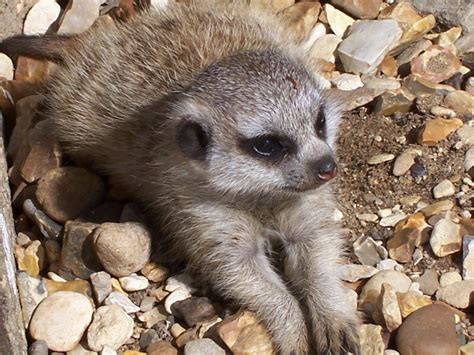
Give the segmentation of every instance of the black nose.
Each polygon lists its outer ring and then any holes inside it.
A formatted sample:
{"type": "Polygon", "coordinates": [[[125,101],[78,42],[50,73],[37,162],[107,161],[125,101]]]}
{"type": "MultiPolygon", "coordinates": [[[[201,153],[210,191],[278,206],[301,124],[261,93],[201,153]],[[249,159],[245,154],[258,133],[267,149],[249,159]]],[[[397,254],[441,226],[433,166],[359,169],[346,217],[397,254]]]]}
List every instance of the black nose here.
{"type": "Polygon", "coordinates": [[[337,174],[337,165],[333,158],[331,157],[325,157],[315,162],[314,166],[318,177],[322,180],[324,181],[328,181],[335,177],[337,174]]]}

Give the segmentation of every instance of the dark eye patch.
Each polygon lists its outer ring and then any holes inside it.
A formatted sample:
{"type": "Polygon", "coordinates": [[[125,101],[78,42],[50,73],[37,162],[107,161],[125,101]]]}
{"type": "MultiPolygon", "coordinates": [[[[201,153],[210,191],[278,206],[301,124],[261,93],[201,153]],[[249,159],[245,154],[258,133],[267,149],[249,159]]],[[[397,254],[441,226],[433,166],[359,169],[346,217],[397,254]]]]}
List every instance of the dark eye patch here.
{"type": "Polygon", "coordinates": [[[242,138],[239,144],[242,150],[243,150],[248,154],[256,158],[274,162],[282,159],[287,155],[296,151],[296,146],[294,142],[288,138],[272,134],[268,134],[250,138],[242,138]]]}
{"type": "Polygon", "coordinates": [[[326,117],[324,109],[324,107],[321,107],[318,113],[318,115],[315,124],[315,128],[318,135],[319,136],[323,138],[326,136],[326,117]]]}

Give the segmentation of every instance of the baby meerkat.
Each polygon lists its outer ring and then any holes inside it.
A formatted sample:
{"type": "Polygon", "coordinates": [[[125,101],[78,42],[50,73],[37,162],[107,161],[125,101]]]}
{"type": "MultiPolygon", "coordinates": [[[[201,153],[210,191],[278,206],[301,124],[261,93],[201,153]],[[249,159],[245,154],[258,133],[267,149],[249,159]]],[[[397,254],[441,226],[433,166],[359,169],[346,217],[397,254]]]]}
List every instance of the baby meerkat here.
{"type": "Polygon", "coordinates": [[[132,198],[139,201],[173,254],[185,260],[191,271],[210,284],[217,293],[254,312],[272,334],[274,343],[281,354],[327,354],[358,353],[357,315],[347,298],[338,275],[343,241],[337,225],[333,220],[334,200],[329,181],[337,174],[333,150],[340,115],[337,102],[321,86],[300,49],[273,16],[236,6],[222,7],[171,5],[164,9],[145,13],[126,23],[106,28],[96,27],[84,34],[70,39],[52,36],[11,38],[0,44],[3,51],[49,58],[60,63],[44,92],[46,102],[44,115],[52,119],[57,137],[68,154],[113,177],[132,198]],[[285,263],[284,275],[276,271],[267,254],[271,241],[277,239],[282,246],[285,263]]]}

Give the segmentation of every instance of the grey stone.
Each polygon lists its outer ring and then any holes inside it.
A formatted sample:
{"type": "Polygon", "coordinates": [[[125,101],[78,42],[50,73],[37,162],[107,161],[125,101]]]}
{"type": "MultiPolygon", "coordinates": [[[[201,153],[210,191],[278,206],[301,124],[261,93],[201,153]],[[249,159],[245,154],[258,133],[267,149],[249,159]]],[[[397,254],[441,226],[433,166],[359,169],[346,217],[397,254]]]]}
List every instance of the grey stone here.
{"type": "Polygon", "coordinates": [[[34,204],[32,200],[28,199],[23,203],[23,210],[28,217],[36,224],[40,231],[43,236],[47,238],[57,239],[59,236],[62,229],[61,225],[60,225],[47,216],[46,214],[37,208],[34,204]]]}
{"type": "Polygon", "coordinates": [[[95,300],[100,305],[112,291],[112,287],[111,276],[107,272],[102,271],[95,273],[90,275],[90,279],[95,300]]]}
{"type": "Polygon", "coordinates": [[[463,238],[463,278],[466,280],[474,280],[474,236],[468,235],[463,238]]]}
{"type": "Polygon", "coordinates": [[[456,132],[457,134],[460,138],[462,143],[468,146],[474,145],[474,124],[472,127],[468,124],[464,124],[463,126],[459,128],[456,132]]]}
{"type": "Polygon", "coordinates": [[[151,344],[161,340],[161,339],[156,330],[152,329],[148,329],[143,332],[140,336],[139,345],[140,343],[140,348],[146,348],[151,344]]]}
{"type": "Polygon", "coordinates": [[[212,340],[208,338],[202,338],[204,339],[193,340],[187,343],[184,348],[184,355],[226,355],[226,351],[219,346],[212,340]]]}
{"type": "Polygon", "coordinates": [[[474,32],[474,3],[469,0],[412,0],[411,2],[419,11],[433,14],[439,22],[449,27],[460,25],[466,33],[470,33],[474,32]]]}
{"type": "Polygon", "coordinates": [[[141,309],[133,303],[127,296],[119,292],[115,291],[111,293],[110,293],[108,297],[104,300],[105,305],[111,305],[115,304],[121,306],[126,313],[135,313],[137,312],[141,309]]]}
{"type": "Polygon", "coordinates": [[[358,21],[351,26],[350,33],[342,42],[339,46],[337,51],[346,71],[358,74],[365,74],[374,72],[378,66],[383,60],[388,52],[397,44],[402,35],[402,31],[395,20],[371,20],[367,21],[358,21]]]}
{"type": "Polygon", "coordinates": [[[49,354],[48,347],[45,341],[43,340],[36,340],[29,346],[28,351],[28,355],[47,355],[49,354]]]}
{"type": "Polygon", "coordinates": [[[353,246],[355,254],[361,263],[361,264],[375,266],[379,262],[385,258],[388,253],[383,246],[379,245],[370,237],[361,237],[354,242],[353,246]]]}
{"type": "Polygon", "coordinates": [[[33,312],[41,301],[46,298],[48,293],[43,278],[35,278],[28,275],[27,272],[18,272],[16,279],[18,287],[19,295],[21,303],[21,309],[23,317],[25,328],[28,328],[30,321],[33,312]]]}
{"type": "Polygon", "coordinates": [[[441,287],[439,282],[438,279],[438,275],[435,270],[429,269],[431,270],[426,270],[421,277],[415,280],[417,282],[420,284],[420,290],[425,294],[430,296],[434,295],[437,290],[441,287]]]}

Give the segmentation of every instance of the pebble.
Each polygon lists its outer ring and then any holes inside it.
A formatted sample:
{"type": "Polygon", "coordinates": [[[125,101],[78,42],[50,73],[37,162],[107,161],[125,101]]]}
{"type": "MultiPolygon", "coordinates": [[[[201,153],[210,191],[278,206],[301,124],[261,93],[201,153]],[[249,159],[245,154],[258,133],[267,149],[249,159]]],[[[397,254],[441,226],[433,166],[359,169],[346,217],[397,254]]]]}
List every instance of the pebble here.
{"type": "Polygon", "coordinates": [[[88,279],[90,275],[102,269],[101,265],[94,252],[92,245],[92,233],[98,225],[90,223],[85,223],[69,221],[65,224],[63,242],[61,254],[61,267],[69,270],[76,276],[82,279],[88,279]]]}
{"type": "Polygon", "coordinates": [[[379,299],[379,303],[382,316],[386,327],[389,332],[396,330],[402,323],[402,318],[398,301],[397,296],[395,292],[392,287],[387,283],[382,284],[381,293],[379,299]]]}
{"type": "Polygon", "coordinates": [[[402,87],[401,89],[394,91],[389,91],[384,93],[377,98],[374,109],[374,113],[384,116],[388,116],[392,115],[396,113],[402,113],[409,112],[412,108],[416,96],[409,91],[402,87]]]}
{"type": "Polygon", "coordinates": [[[34,222],[39,229],[42,235],[46,238],[58,239],[62,229],[62,226],[57,223],[50,218],[43,212],[36,207],[32,200],[28,199],[23,202],[23,210],[30,220],[34,222]]]}
{"type": "Polygon", "coordinates": [[[450,200],[442,200],[444,201],[439,201],[424,207],[420,210],[425,216],[427,218],[441,213],[447,211],[451,210],[454,206],[454,203],[450,200]]]}
{"type": "Polygon", "coordinates": [[[396,338],[397,348],[401,354],[434,355],[458,355],[458,345],[455,327],[454,315],[448,307],[438,304],[433,304],[421,308],[414,312],[406,319],[398,330],[396,338]]]}
{"type": "Polygon", "coordinates": [[[134,273],[128,276],[119,278],[119,281],[123,289],[128,292],[131,292],[143,290],[147,288],[149,284],[148,280],[146,277],[138,275],[134,273]]]}
{"type": "Polygon", "coordinates": [[[45,34],[58,17],[61,11],[61,7],[56,1],[52,0],[40,0],[30,9],[26,16],[23,27],[23,33],[26,35],[36,35],[45,34]]]}
{"type": "Polygon", "coordinates": [[[355,23],[351,26],[350,33],[342,42],[337,49],[338,54],[346,72],[351,72],[357,74],[364,74],[374,72],[390,50],[396,45],[402,34],[402,31],[395,20],[378,20],[371,21],[363,20],[355,23]]]}
{"type": "Polygon", "coordinates": [[[257,319],[254,314],[248,311],[242,311],[234,315],[225,319],[217,325],[217,333],[220,338],[231,351],[234,354],[248,354],[271,355],[275,354],[272,344],[270,335],[263,325],[257,319]]]}
{"type": "Polygon", "coordinates": [[[151,328],[156,324],[162,321],[164,321],[168,318],[167,315],[163,314],[164,312],[165,311],[161,311],[161,308],[155,307],[150,310],[138,315],[138,319],[142,322],[145,323],[145,328],[151,328]]]}
{"type": "Polygon", "coordinates": [[[372,19],[376,18],[379,13],[379,10],[383,0],[331,0],[332,4],[340,8],[349,14],[357,18],[364,19],[372,19]]]}
{"type": "Polygon", "coordinates": [[[464,345],[459,348],[460,354],[461,355],[470,355],[474,354],[474,341],[472,341],[467,344],[464,345]]]}
{"type": "Polygon", "coordinates": [[[464,91],[459,90],[452,92],[447,94],[444,100],[444,104],[455,111],[457,114],[466,115],[474,115],[474,95],[468,93],[464,91]]]}
{"type": "Polygon", "coordinates": [[[105,195],[105,185],[102,179],[86,170],[78,167],[62,167],[50,171],[39,180],[36,192],[36,197],[42,207],[48,216],[59,222],[64,222],[77,218],[81,213],[90,209],[98,205],[103,199],[105,195]]]}
{"type": "Polygon", "coordinates": [[[452,254],[461,250],[462,238],[460,225],[449,220],[445,219],[441,219],[434,225],[432,233],[431,232],[430,243],[431,247],[436,256],[443,257],[452,254]]]}
{"type": "Polygon", "coordinates": [[[184,320],[188,327],[192,327],[199,323],[201,323],[209,320],[216,316],[216,311],[211,303],[207,297],[191,297],[181,301],[175,302],[171,305],[172,314],[179,318],[184,320]]]}
{"type": "Polygon", "coordinates": [[[455,194],[455,188],[453,184],[450,180],[446,179],[436,185],[433,189],[433,195],[435,199],[437,199],[451,196],[455,194]]]}
{"type": "Polygon", "coordinates": [[[415,280],[418,282],[420,286],[420,290],[425,294],[430,296],[434,295],[437,290],[441,287],[439,282],[438,279],[438,275],[436,271],[431,269],[429,269],[424,272],[422,276],[415,280]]]}
{"type": "Polygon", "coordinates": [[[450,272],[449,272],[441,274],[439,282],[441,287],[447,286],[459,281],[462,281],[462,278],[460,274],[456,271],[452,271],[450,272]]]}
{"type": "Polygon", "coordinates": [[[374,266],[379,262],[384,259],[384,255],[387,251],[382,246],[377,244],[373,238],[361,236],[353,243],[354,252],[361,264],[366,265],[370,265],[374,266]]]}
{"type": "Polygon", "coordinates": [[[394,164],[392,172],[395,176],[401,176],[407,173],[415,162],[415,158],[420,154],[411,149],[404,152],[396,158],[394,164]]]}
{"type": "Polygon", "coordinates": [[[47,343],[43,340],[36,340],[29,346],[28,351],[28,355],[48,355],[49,353],[47,343]]]}
{"type": "Polygon", "coordinates": [[[92,286],[94,297],[98,305],[102,304],[102,303],[112,291],[112,285],[111,276],[107,272],[101,271],[100,272],[94,273],[90,275],[90,279],[92,286]]]}
{"type": "Polygon", "coordinates": [[[156,298],[151,296],[144,296],[140,303],[140,309],[142,312],[146,312],[152,310],[155,304],[156,300],[156,298]]]}
{"type": "Polygon", "coordinates": [[[364,86],[363,82],[361,80],[360,76],[353,74],[349,74],[345,73],[340,75],[336,78],[332,80],[332,84],[336,85],[337,89],[344,91],[351,91],[364,86]]]}
{"type": "Polygon", "coordinates": [[[45,262],[45,252],[44,248],[39,240],[34,240],[29,243],[26,247],[21,247],[16,245],[14,249],[14,253],[16,258],[18,270],[22,271],[26,271],[30,276],[35,277],[39,275],[40,271],[44,268],[45,262]]]}
{"type": "Polygon", "coordinates": [[[396,211],[390,215],[383,218],[379,221],[379,225],[383,227],[393,227],[398,223],[403,220],[407,217],[405,213],[400,211],[396,211]]]}
{"type": "Polygon", "coordinates": [[[377,263],[376,267],[380,270],[391,270],[400,271],[402,270],[402,266],[392,259],[384,259],[386,260],[381,260],[381,261],[377,263]]]}
{"type": "Polygon", "coordinates": [[[396,271],[388,270],[383,270],[373,276],[364,286],[361,293],[359,298],[359,302],[362,308],[368,310],[368,311],[373,310],[377,302],[379,295],[381,294],[382,284],[386,283],[392,286],[394,291],[403,293],[408,291],[412,282],[405,274],[396,271]]]}
{"type": "Polygon", "coordinates": [[[416,291],[409,291],[405,293],[397,293],[398,303],[400,308],[400,312],[403,318],[405,318],[415,311],[425,306],[432,304],[431,298],[429,296],[421,295],[416,291]]]}
{"type": "Polygon", "coordinates": [[[0,53],[0,78],[3,78],[7,80],[13,80],[14,72],[14,68],[13,63],[10,58],[6,55],[2,53],[0,53]]]}
{"type": "Polygon", "coordinates": [[[472,179],[473,178],[474,180],[474,146],[470,148],[469,149],[465,155],[464,165],[465,171],[469,173],[472,179]]]}
{"type": "Polygon", "coordinates": [[[367,162],[370,165],[375,165],[383,163],[389,161],[393,160],[396,157],[392,154],[378,154],[369,158],[367,162]]]}
{"type": "Polygon", "coordinates": [[[208,338],[204,338],[202,339],[192,340],[185,345],[184,350],[184,355],[226,355],[226,351],[219,346],[212,340],[208,338]]]}
{"type": "Polygon", "coordinates": [[[309,58],[321,59],[327,61],[331,63],[335,63],[336,59],[335,55],[335,51],[342,39],[337,36],[333,34],[325,34],[317,39],[312,46],[309,52],[309,58]]]}
{"type": "Polygon", "coordinates": [[[105,345],[115,350],[116,350],[121,346],[132,336],[134,324],[133,319],[118,305],[114,304],[100,307],[95,311],[92,322],[89,327],[87,333],[87,342],[90,349],[96,351],[101,351],[105,345]]]}
{"type": "Polygon", "coordinates": [[[472,125],[464,124],[463,126],[459,128],[456,132],[457,134],[460,138],[461,142],[465,145],[470,146],[474,145],[474,125],[472,125]]]}
{"type": "Polygon", "coordinates": [[[440,116],[445,117],[452,118],[456,116],[456,113],[452,110],[451,109],[440,106],[435,106],[430,109],[430,111],[431,113],[436,116],[440,116]]]}
{"type": "Polygon", "coordinates": [[[95,252],[105,270],[114,276],[119,277],[129,276],[131,274],[138,271],[144,267],[149,260],[151,249],[151,236],[148,230],[141,224],[128,222],[130,223],[105,223],[96,229],[93,236],[95,252]]]}
{"type": "Polygon", "coordinates": [[[411,73],[419,76],[428,81],[435,83],[439,83],[448,79],[456,73],[461,67],[461,62],[452,52],[438,45],[433,45],[425,50],[424,53],[411,61],[411,73]]]}
{"type": "Polygon", "coordinates": [[[174,291],[178,289],[182,289],[187,291],[190,293],[196,292],[197,288],[194,286],[194,282],[190,275],[186,274],[179,274],[168,278],[166,281],[166,286],[165,284],[164,290],[170,292],[174,291]]]}
{"type": "Polygon", "coordinates": [[[57,292],[64,291],[76,292],[81,294],[85,296],[92,302],[92,293],[90,285],[88,281],[79,279],[63,282],[59,282],[47,279],[45,279],[45,284],[49,295],[57,292]]]}
{"type": "Polygon", "coordinates": [[[420,132],[418,136],[418,143],[424,145],[432,146],[437,144],[439,142],[444,140],[453,132],[463,125],[463,121],[457,118],[448,119],[440,118],[435,118],[435,119],[428,121],[420,132]]]}
{"type": "Polygon", "coordinates": [[[141,333],[139,343],[141,349],[146,348],[151,344],[156,342],[160,340],[160,338],[156,330],[154,329],[148,329],[141,333]]]}
{"type": "Polygon", "coordinates": [[[187,290],[183,289],[177,289],[173,291],[166,297],[164,304],[165,308],[165,310],[170,314],[172,314],[172,310],[171,307],[175,302],[182,301],[186,299],[191,297],[191,295],[187,290]]]}
{"type": "Polygon", "coordinates": [[[474,280],[474,236],[468,235],[463,238],[463,278],[466,280],[474,280]]]}
{"type": "Polygon", "coordinates": [[[32,316],[29,329],[31,337],[36,340],[41,339],[45,340],[50,350],[57,351],[69,351],[75,348],[91,321],[93,312],[93,308],[88,298],[76,292],[61,291],[53,294],[45,298],[38,306],[32,316]]]}
{"type": "Polygon", "coordinates": [[[121,306],[126,313],[135,313],[137,312],[141,309],[133,303],[127,296],[119,292],[115,291],[113,291],[107,297],[104,301],[105,306],[106,305],[113,305],[115,304],[121,306]]]}
{"type": "Polygon", "coordinates": [[[153,282],[158,283],[163,281],[168,277],[169,271],[168,269],[164,267],[151,262],[145,265],[140,271],[149,281],[153,282]]]}
{"type": "Polygon", "coordinates": [[[60,21],[60,26],[58,32],[59,35],[72,35],[79,34],[87,30],[94,22],[98,18],[100,9],[101,1],[97,0],[70,0],[66,8],[65,12],[60,21]]]}
{"type": "Polygon", "coordinates": [[[21,309],[24,323],[26,329],[30,323],[31,317],[34,311],[38,305],[43,299],[47,297],[48,293],[44,280],[41,278],[35,278],[28,275],[28,273],[19,271],[16,276],[17,285],[21,304],[21,309]]]}
{"type": "Polygon", "coordinates": [[[146,349],[147,355],[178,355],[178,350],[175,348],[169,343],[161,340],[161,341],[156,342],[149,345],[146,349]]]}
{"type": "Polygon", "coordinates": [[[308,2],[304,3],[297,3],[282,10],[278,15],[278,16],[282,18],[285,23],[288,30],[292,31],[295,35],[297,40],[301,41],[309,39],[310,33],[315,26],[321,9],[321,4],[317,2],[308,2]]]}
{"type": "Polygon", "coordinates": [[[337,36],[342,38],[346,32],[349,27],[354,23],[354,19],[329,4],[325,4],[324,8],[329,25],[333,33],[337,36]]]}
{"type": "MultiPolygon", "coordinates": [[[[67,355],[98,355],[98,353],[94,351],[92,351],[88,349],[80,343],[72,350],[67,352],[67,355]]],[[[102,353],[100,354],[102,355],[102,353]]]]}
{"type": "Polygon", "coordinates": [[[360,214],[357,214],[356,216],[360,221],[367,222],[376,222],[378,221],[378,217],[376,214],[370,213],[364,213],[360,214]]]}
{"type": "Polygon", "coordinates": [[[347,264],[340,267],[340,278],[345,281],[350,282],[355,282],[359,280],[369,278],[376,274],[380,270],[370,265],[347,264]]]}
{"type": "Polygon", "coordinates": [[[387,245],[390,257],[395,260],[402,263],[406,263],[412,260],[412,257],[415,247],[420,245],[427,241],[426,237],[428,230],[432,228],[426,223],[424,216],[421,212],[419,212],[409,216],[404,220],[397,224],[392,238],[388,240],[387,245]]]}
{"type": "Polygon", "coordinates": [[[385,347],[385,344],[382,337],[382,327],[378,325],[368,324],[363,324],[359,326],[358,332],[360,339],[360,353],[364,354],[383,355],[385,347]]]}
{"type": "Polygon", "coordinates": [[[474,280],[464,280],[450,284],[439,289],[436,294],[436,299],[447,303],[452,306],[458,308],[466,308],[474,304],[474,300],[471,295],[474,290],[474,280]]]}

